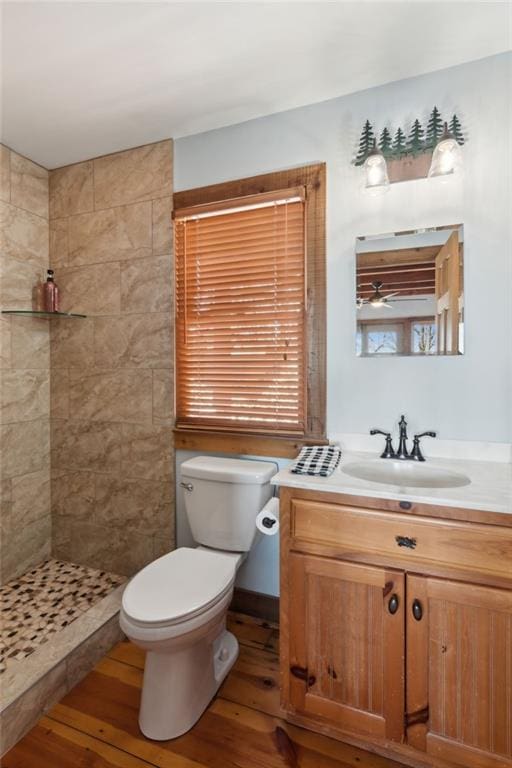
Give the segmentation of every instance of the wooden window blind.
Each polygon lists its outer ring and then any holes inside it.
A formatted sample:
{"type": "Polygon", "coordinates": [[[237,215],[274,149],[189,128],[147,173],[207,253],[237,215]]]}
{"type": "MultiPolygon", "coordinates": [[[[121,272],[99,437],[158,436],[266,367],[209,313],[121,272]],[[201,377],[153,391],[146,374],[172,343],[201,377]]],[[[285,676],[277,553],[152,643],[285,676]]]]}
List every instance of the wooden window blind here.
{"type": "Polygon", "coordinates": [[[222,431],[304,436],[306,428],[306,246],[305,187],[290,188],[179,209],[175,211],[176,305],[176,409],[177,427],[222,431]]]}

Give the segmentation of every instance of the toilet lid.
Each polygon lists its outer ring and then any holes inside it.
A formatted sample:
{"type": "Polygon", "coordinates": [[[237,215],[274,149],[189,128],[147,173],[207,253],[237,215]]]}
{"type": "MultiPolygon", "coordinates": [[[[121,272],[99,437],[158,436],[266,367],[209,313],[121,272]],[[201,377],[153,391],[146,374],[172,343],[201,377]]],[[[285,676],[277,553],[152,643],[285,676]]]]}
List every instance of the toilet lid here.
{"type": "Polygon", "coordinates": [[[232,555],[182,547],[162,557],[148,565],[131,580],[124,592],[122,600],[122,606],[125,613],[136,622],[148,624],[176,622],[200,612],[219,601],[233,584],[236,568],[236,559],[232,555]]]}

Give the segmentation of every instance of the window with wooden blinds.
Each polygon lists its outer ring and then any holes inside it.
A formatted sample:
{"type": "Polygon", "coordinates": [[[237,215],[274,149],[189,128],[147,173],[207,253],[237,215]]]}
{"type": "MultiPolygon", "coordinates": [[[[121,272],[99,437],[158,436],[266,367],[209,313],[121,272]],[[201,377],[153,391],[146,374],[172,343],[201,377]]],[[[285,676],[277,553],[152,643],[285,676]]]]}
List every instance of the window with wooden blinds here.
{"type": "Polygon", "coordinates": [[[178,427],[265,434],[304,435],[306,430],[306,287],[305,188],[298,187],[175,210],[176,307],[176,410],[178,427]]]}
{"type": "Polygon", "coordinates": [[[176,417],[175,444],[178,448],[245,454],[294,457],[304,444],[325,443],[326,366],[325,243],[325,194],[326,166],[321,163],[178,192],[174,194],[176,312],[176,417]]]}

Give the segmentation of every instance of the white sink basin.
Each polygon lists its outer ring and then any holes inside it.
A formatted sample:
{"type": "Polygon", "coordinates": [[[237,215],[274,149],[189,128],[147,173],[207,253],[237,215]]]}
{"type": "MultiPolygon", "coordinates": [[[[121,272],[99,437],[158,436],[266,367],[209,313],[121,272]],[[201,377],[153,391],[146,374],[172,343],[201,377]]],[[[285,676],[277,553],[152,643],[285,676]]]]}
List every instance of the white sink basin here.
{"type": "Polygon", "coordinates": [[[342,472],[350,476],[376,483],[407,487],[440,488],[460,487],[470,484],[471,480],[464,474],[429,466],[428,464],[405,460],[375,459],[377,460],[356,461],[341,467],[342,472]]]}

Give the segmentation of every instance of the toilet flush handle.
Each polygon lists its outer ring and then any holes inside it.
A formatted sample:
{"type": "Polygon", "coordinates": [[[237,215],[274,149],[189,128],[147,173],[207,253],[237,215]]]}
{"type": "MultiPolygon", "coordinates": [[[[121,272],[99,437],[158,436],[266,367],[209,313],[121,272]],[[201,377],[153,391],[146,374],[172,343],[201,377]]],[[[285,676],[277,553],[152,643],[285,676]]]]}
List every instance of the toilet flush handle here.
{"type": "Polygon", "coordinates": [[[190,483],[180,482],[180,486],[186,490],[190,492],[193,491],[193,485],[190,483]]]}

